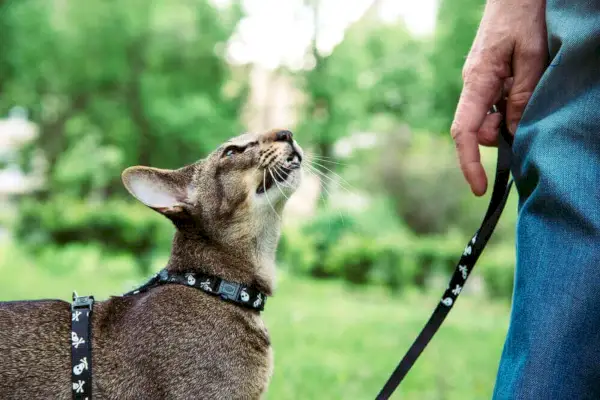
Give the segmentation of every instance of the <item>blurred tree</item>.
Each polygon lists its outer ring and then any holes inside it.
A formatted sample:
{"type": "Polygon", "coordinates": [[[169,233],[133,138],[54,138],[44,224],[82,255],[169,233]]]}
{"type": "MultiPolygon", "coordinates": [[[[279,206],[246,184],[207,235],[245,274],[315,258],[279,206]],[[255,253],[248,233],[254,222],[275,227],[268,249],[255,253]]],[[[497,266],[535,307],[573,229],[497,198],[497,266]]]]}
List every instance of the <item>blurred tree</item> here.
{"type": "Polygon", "coordinates": [[[376,177],[373,183],[389,197],[399,218],[417,235],[444,234],[461,222],[461,203],[463,196],[456,191],[463,183],[460,171],[455,165],[455,158],[452,144],[445,138],[430,134],[415,134],[406,126],[391,134],[385,135],[378,147],[377,157],[373,157],[373,166],[372,175],[376,177]]]}
{"type": "Polygon", "coordinates": [[[8,17],[7,9],[9,4],[7,0],[0,0],[0,76],[0,99],[2,98],[4,85],[6,81],[10,79],[11,73],[9,61],[8,62],[9,53],[8,49],[11,42],[11,32],[10,21],[8,17]]]}
{"type": "Polygon", "coordinates": [[[429,128],[437,131],[448,132],[451,124],[462,87],[462,68],[475,36],[482,13],[485,0],[440,0],[437,17],[437,21],[434,42],[434,48],[430,58],[430,63],[433,70],[433,84],[431,92],[432,100],[431,118],[429,128]]]}
{"type": "MultiPolygon", "coordinates": [[[[64,208],[72,201],[101,199],[105,201],[125,195],[120,180],[120,171],[129,165],[142,164],[165,168],[175,168],[199,159],[228,137],[242,131],[238,115],[246,98],[247,83],[244,77],[234,80],[224,57],[226,44],[241,16],[239,4],[234,2],[227,8],[215,9],[209,0],[156,0],[150,7],[147,1],[90,0],[85,2],[70,0],[32,0],[24,2],[10,1],[0,19],[0,27],[10,26],[10,46],[0,49],[0,69],[19,72],[2,77],[4,95],[0,100],[0,108],[7,108],[16,103],[32,110],[32,119],[39,124],[41,135],[31,148],[41,150],[47,164],[46,186],[37,196],[47,202],[60,201],[64,208]]],[[[25,164],[32,158],[34,152],[27,152],[25,164]]],[[[78,240],[87,240],[84,234],[78,240]]]]}
{"type": "Polygon", "coordinates": [[[347,29],[342,42],[336,46],[330,54],[323,54],[318,47],[320,22],[319,18],[320,0],[306,0],[313,11],[315,29],[307,60],[312,67],[300,74],[300,84],[306,96],[299,130],[311,137],[315,155],[315,167],[326,176],[334,169],[335,164],[323,166],[324,160],[333,158],[333,146],[338,139],[363,129],[379,129],[372,124],[375,116],[383,116],[395,121],[414,120],[419,114],[416,110],[422,107],[423,99],[427,98],[422,88],[423,82],[428,76],[425,56],[427,47],[425,43],[413,38],[402,23],[384,24],[379,17],[380,0],[375,0],[361,18],[347,29]]]}

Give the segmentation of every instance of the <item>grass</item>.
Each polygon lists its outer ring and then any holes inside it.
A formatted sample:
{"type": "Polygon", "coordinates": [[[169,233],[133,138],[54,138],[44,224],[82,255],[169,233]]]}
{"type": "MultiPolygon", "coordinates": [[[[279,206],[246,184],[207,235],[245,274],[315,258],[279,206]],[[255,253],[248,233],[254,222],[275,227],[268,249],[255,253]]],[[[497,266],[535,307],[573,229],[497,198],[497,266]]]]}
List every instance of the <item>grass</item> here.
{"type": "MultiPolygon", "coordinates": [[[[267,400],[308,399],[373,399],[428,318],[439,299],[440,293],[423,294],[414,291],[395,298],[377,288],[353,288],[340,283],[308,280],[281,274],[276,296],[267,303],[265,318],[271,334],[275,356],[275,373],[267,396],[267,400]]],[[[426,400],[475,399],[490,398],[508,321],[509,308],[506,304],[491,302],[465,293],[403,383],[394,398],[426,400]]],[[[39,298],[61,298],[69,301],[73,288],[82,294],[95,294],[98,300],[111,294],[118,294],[143,281],[135,272],[132,260],[126,257],[105,259],[99,251],[87,248],[75,249],[68,252],[44,254],[41,261],[34,262],[25,254],[12,246],[0,246],[0,301],[39,298]]],[[[165,261],[157,259],[154,271],[165,261]]]]}
{"type": "MultiPolygon", "coordinates": [[[[267,324],[271,332],[275,354],[275,372],[267,399],[374,399],[376,395],[429,317],[439,298],[438,294],[413,294],[398,298],[393,298],[376,289],[351,289],[339,283],[319,282],[290,278],[282,280],[276,296],[270,302],[265,313],[267,324]]],[[[466,295],[460,299],[442,327],[404,381],[394,398],[427,400],[432,399],[480,399],[491,398],[497,367],[508,322],[508,305],[496,304],[466,295]]]]}

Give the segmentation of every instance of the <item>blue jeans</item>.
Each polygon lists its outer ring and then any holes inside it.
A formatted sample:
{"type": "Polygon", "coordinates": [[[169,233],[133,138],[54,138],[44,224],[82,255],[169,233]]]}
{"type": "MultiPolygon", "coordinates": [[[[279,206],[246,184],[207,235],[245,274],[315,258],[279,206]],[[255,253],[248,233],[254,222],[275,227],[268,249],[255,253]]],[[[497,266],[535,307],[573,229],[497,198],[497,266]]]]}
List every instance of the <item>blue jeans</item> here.
{"type": "Polygon", "coordinates": [[[501,360],[493,399],[524,399],[543,400],[600,399],[600,0],[548,0],[546,15],[551,63],[535,90],[515,136],[513,170],[519,195],[519,216],[517,230],[517,263],[510,325],[501,360]]]}

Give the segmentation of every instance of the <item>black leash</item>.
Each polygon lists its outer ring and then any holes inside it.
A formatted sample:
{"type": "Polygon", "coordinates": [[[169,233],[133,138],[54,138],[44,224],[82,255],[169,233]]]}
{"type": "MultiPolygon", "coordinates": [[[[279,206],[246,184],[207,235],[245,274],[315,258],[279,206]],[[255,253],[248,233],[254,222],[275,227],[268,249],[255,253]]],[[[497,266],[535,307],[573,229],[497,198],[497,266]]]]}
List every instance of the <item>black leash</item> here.
{"type": "Polygon", "coordinates": [[[392,394],[407,374],[439,328],[454,305],[465,284],[468,277],[491,236],[505,206],[512,184],[509,180],[510,174],[511,148],[513,139],[507,128],[503,117],[500,128],[496,174],[490,202],[486,213],[480,227],[467,245],[458,263],[447,288],[440,302],[434,311],[429,320],[396,368],[376,398],[376,400],[387,400],[392,394]]]}
{"type": "MultiPolygon", "coordinates": [[[[236,304],[240,306],[258,311],[263,311],[267,297],[264,293],[251,286],[225,280],[215,276],[197,273],[169,273],[165,268],[152,277],[146,284],[121,296],[127,296],[136,295],[165,284],[179,284],[195,288],[213,296],[217,296],[222,300],[236,304]]],[[[91,320],[94,301],[94,296],[78,296],[73,292],[73,301],[71,306],[72,322],[71,338],[72,380],[72,396],[74,400],[92,400],[92,339],[91,320]]]]}

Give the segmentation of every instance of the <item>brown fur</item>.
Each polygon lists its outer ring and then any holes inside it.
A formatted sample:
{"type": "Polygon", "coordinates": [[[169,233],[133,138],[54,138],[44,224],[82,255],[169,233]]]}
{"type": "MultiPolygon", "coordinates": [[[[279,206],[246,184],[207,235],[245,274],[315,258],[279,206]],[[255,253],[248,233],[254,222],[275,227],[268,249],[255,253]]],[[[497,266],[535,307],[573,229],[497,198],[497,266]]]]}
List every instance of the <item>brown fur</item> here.
{"type": "MultiPolygon", "coordinates": [[[[258,399],[266,391],[273,367],[269,335],[258,312],[243,308],[182,285],[165,285],[131,297],[113,297],[95,304],[92,322],[93,370],[93,394],[95,399],[258,399]]],[[[254,285],[269,295],[273,292],[275,251],[279,236],[281,211],[287,198],[299,184],[301,172],[299,168],[261,195],[256,192],[264,177],[286,164],[294,153],[302,154],[295,142],[277,140],[277,129],[261,135],[246,134],[230,140],[201,161],[174,171],[132,166],[123,172],[123,180],[129,191],[142,202],[171,219],[177,228],[167,268],[171,271],[196,271],[217,275],[225,279],[254,285]],[[223,152],[230,145],[247,146],[245,152],[226,157],[223,152]]],[[[49,300],[0,303],[0,399],[71,399],[70,304],[62,301],[49,300]]]]}

